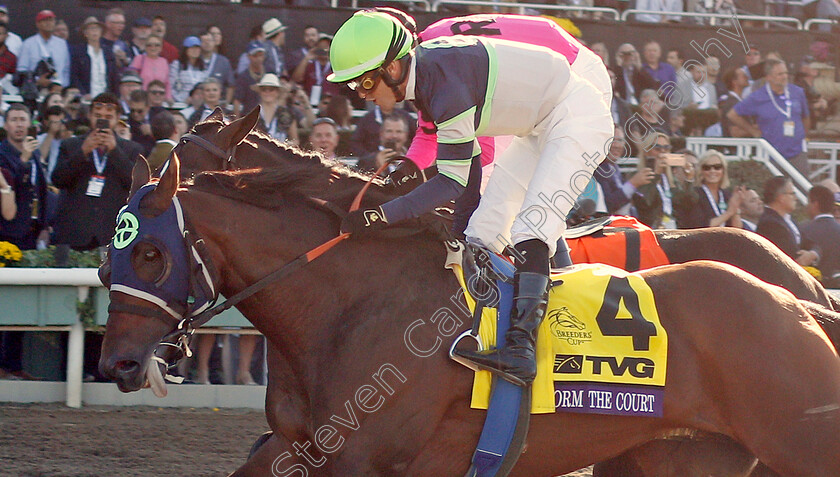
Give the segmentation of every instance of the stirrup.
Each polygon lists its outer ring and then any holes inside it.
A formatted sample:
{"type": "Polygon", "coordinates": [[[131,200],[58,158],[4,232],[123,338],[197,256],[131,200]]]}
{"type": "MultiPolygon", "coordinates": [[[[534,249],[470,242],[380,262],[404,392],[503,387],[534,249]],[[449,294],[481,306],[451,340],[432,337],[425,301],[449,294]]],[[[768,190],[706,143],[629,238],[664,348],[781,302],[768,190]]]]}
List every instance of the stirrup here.
{"type": "Polygon", "coordinates": [[[482,344],[477,335],[472,334],[472,330],[466,330],[455,339],[450,347],[449,354],[450,359],[476,372],[481,370],[477,364],[455,353],[457,352],[456,347],[462,339],[469,337],[473,339],[477,344],[477,350],[482,351],[485,349],[482,344]]]}
{"type": "MultiPolygon", "coordinates": [[[[529,387],[531,385],[517,376],[505,372],[497,368],[492,367],[479,362],[474,361],[468,357],[457,353],[452,359],[475,371],[487,371],[494,375],[503,379],[517,386],[525,388],[529,387]]],[[[459,349],[453,352],[458,353],[459,349]]]]}

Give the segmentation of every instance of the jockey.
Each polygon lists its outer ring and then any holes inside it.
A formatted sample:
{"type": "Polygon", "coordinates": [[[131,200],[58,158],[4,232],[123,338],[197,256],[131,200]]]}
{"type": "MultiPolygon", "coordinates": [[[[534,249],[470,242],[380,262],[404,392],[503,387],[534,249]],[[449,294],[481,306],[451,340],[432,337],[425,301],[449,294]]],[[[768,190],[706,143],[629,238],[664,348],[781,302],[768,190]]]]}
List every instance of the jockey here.
{"type": "MultiPolygon", "coordinates": [[[[421,42],[444,36],[463,35],[475,35],[527,43],[548,48],[564,56],[571,66],[571,70],[592,83],[603,95],[608,106],[612,97],[611,81],[602,59],[554,22],[545,18],[520,15],[490,14],[478,14],[444,19],[432,24],[420,33],[417,40],[421,42]]],[[[453,233],[461,239],[467,222],[477,206],[480,196],[481,168],[493,162],[495,154],[494,137],[479,137],[478,141],[481,149],[480,164],[476,161],[472,164],[467,189],[456,202],[453,233]]],[[[418,120],[418,128],[406,155],[421,171],[433,165],[438,151],[434,124],[421,116],[418,120]]],[[[413,33],[417,30],[414,19],[401,11],[386,6],[375,9],[392,15],[413,33]]],[[[411,174],[411,168],[401,168],[390,176],[397,182],[404,180],[401,174],[411,174]]],[[[415,177],[424,177],[418,173],[415,177]]]]}
{"type": "Polygon", "coordinates": [[[592,83],[573,72],[566,57],[545,47],[486,37],[466,36],[441,37],[414,46],[412,33],[388,13],[363,11],[355,13],[336,33],[330,53],[334,73],[326,78],[333,83],[346,83],[363,98],[388,107],[402,100],[413,100],[423,116],[433,122],[437,130],[437,166],[439,174],[407,194],[377,207],[352,212],[342,222],[341,230],[357,236],[420,215],[461,196],[467,186],[472,158],[479,153],[477,136],[517,135],[498,160],[483,197],[466,230],[467,240],[500,253],[511,243],[517,260],[514,287],[515,315],[503,349],[486,352],[459,352],[464,357],[514,383],[527,386],[534,380],[536,369],[534,349],[537,329],[545,314],[549,287],[549,259],[565,229],[565,218],[601,160],[600,154],[613,132],[612,118],[603,94],[592,83]]]}

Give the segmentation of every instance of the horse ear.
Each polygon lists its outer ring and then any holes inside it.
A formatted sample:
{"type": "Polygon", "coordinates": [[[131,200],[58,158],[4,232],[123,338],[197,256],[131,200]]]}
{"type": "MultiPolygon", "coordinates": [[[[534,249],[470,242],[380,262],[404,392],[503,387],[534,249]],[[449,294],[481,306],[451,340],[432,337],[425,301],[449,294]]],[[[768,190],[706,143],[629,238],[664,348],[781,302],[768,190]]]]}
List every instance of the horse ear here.
{"type": "Polygon", "coordinates": [[[178,188],[180,179],[179,176],[180,162],[176,153],[173,153],[170,158],[156,188],[145,196],[142,204],[144,208],[148,208],[152,210],[152,215],[158,215],[168,209],[178,188]]]}
{"type": "Polygon", "coordinates": [[[149,182],[151,178],[150,168],[146,159],[143,155],[139,155],[132,170],[132,180],[128,199],[129,201],[141,187],[149,182]]]}
{"type": "Polygon", "coordinates": [[[260,107],[258,104],[252,111],[245,116],[232,122],[221,130],[219,134],[222,139],[224,147],[228,149],[241,143],[253,129],[256,125],[260,117],[260,107]]]}
{"type": "Polygon", "coordinates": [[[211,114],[206,118],[205,117],[205,121],[219,121],[223,122],[224,120],[224,114],[221,108],[217,106],[211,114]]]}

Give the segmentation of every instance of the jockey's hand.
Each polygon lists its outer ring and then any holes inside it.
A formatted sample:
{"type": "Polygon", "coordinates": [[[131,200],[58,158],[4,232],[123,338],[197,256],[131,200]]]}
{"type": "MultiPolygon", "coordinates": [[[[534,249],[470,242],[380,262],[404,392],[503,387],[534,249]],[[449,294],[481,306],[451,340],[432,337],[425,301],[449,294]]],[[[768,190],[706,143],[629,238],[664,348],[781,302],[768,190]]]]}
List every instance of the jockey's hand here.
{"type": "Polygon", "coordinates": [[[383,229],[389,224],[381,207],[375,208],[361,209],[356,211],[350,212],[342,221],[340,229],[342,233],[349,233],[355,237],[360,237],[375,231],[383,229]]]}
{"type": "Polygon", "coordinates": [[[414,162],[406,157],[399,166],[393,172],[388,175],[390,182],[397,191],[402,195],[409,192],[426,181],[422,173],[414,162]]]}
{"type": "Polygon", "coordinates": [[[388,176],[390,183],[400,195],[404,195],[411,191],[423,183],[428,181],[437,174],[437,169],[434,165],[421,171],[414,162],[407,158],[388,176]]]}

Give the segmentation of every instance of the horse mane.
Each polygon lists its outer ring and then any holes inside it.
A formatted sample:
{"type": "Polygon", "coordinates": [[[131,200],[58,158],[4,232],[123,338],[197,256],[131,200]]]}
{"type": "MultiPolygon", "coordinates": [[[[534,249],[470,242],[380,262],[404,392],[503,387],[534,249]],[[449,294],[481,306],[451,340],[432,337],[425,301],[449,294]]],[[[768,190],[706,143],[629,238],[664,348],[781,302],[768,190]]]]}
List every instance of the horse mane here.
{"type": "MultiPolygon", "coordinates": [[[[346,165],[336,160],[328,159],[318,152],[306,151],[279,141],[260,131],[254,130],[244,139],[254,147],[270,151],[275,160],[273,165],[260,168],[229,171],[207,171],[199,173],[187,187],[265,208],[274,209],[290,198],[315,197],[332,202],[340,206],[347,207],[365,182],[372,181],[371,185],[365,197],[365,203],[381,203],[395,196],[388,189],[383,179],[346,165]]],[[[218,119],[197,124],[194,129],[196,134],[205,134],[209,131],[216,132],[226,124],[218,119]]]]}

